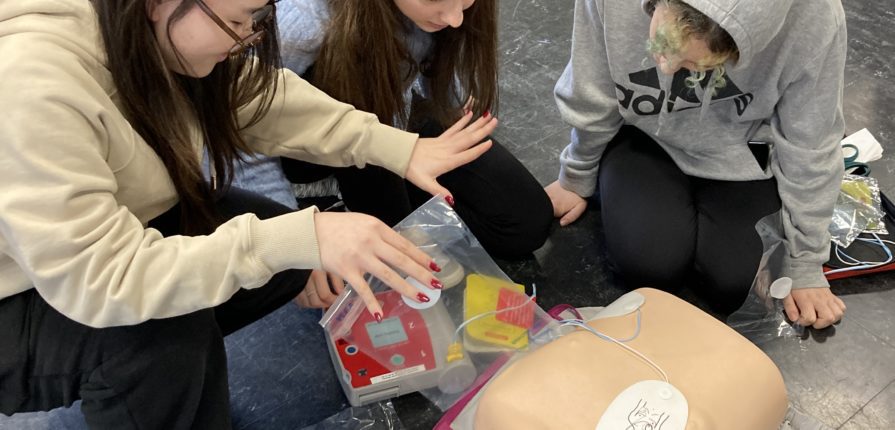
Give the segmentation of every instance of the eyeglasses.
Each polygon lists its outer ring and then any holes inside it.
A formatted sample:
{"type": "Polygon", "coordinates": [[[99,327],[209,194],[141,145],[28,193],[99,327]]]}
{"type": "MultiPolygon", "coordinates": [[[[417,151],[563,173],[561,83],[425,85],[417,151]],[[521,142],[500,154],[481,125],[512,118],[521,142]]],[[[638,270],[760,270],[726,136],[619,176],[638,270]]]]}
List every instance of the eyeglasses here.
{"type": "Polygon", "coordinates": [[[259,42],[265,33],[265,26],[274,16],[275,7],[273,3],[268,4],[252,13],[251,17],[252,23],[252,33],[244,38],[241,37],[235,32],[202,0],[194,0],[206,15],[207,15],[226,33],[237,43],[228,51],[231,56],[239,54],[253,46],[259,42]]]}

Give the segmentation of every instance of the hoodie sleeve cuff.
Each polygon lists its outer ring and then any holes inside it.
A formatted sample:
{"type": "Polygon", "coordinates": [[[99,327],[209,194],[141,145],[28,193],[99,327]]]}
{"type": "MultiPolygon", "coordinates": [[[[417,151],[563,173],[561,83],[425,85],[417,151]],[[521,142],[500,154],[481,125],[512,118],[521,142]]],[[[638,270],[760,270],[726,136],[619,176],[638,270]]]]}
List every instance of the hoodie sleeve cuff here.
{"type": "Polygon", "coordinates": [[[823,273],[822,265],[816,264],[808,264],[789,261],[784,264],[782,276],[787,276],[793,280],[793,289],[816,288],[829,288],[829,283],[823,273]]]}
{"type": "Polygon", "coordinates": [[[289,269],[315,269],[321,267],[319,251],[314,220],[314,214],[319,212],[315,206],[304,210],[287,214],[264,220],[254,219],[252,224],[251,235],[252,242],[257,258],[274,273],[289,269]]]}
{"type": "Polygon", "coordinates": [[[575,193],[583,198],[587,198],[591,196],[595,193],[597,179],[595,174],[590,173],[580,174],[565,166],[561,166],[558,179],[562,188],[575,193]]]}
{"type": "Polygon", "coordinates": [[[400,176],[405,177],[412,153],[416,145],[419,138],[417,134],[407,132],[382,124],[374,124],[372,128],[374,143],[368,152],[368,158],[366,161],[372,164],[383,167],[400,176]]]}

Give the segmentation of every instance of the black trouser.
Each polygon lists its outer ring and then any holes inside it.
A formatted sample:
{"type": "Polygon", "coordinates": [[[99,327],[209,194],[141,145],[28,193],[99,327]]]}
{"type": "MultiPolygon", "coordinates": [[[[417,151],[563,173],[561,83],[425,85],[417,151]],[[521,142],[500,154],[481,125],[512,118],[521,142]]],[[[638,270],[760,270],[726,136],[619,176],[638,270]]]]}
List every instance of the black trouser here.
{"type": "MultiPolygon", "coordinates": [[[[82,399],[82,410],[89,427],[97,429],[230,429],[229,393],[223,337],[266,315],[294,298],[306,284],[309,271],[285,271],[274,276],[269,283],[258,289],[238,291],[231,299],[215,308],[202,310],[178,317],[148,321],[137,325],[97,329],[74,322],[53,309],[33,289],[0,301],[0,412],[6,415],[69,406],[78,399],[82,399]]],[[[289,212],[288,208],[263,198],[234,189],[220,203],[221,212],[228,216],[252,211],[262,218],[289,212]]],[[[173,210],[152,223],[167,235],[177,234],[176,215],[173,210]]]]}
{"type": "MultiPolygon", "coordinates": [[[[495,257],[514,258],[529,254],[545,242],[553,219],[552,206],[542,186],[506,148],[494,141],[492,148],[476,160],[440,176],[437,181],[453,193],[456,211],[486,250],[495,257]]],[[[380,167],[368,165],[364,168],[334,168],[283,158],[283,170],[292,183],[307,183],[334,174],[338,182],[342,198],[349,210],[373,215],[392,227],[432,196],[400,177],[380,167]]],[[[421,137],[432,137],[440,135],[442,129],[430,120],[419,131],[421,137]]]]}
{"type": "Polygon", "coordinates": [[[608,146],[601,160],[599,182],[602,215],[610,261],[629,288],[650,287],[673,291],[695,277],[697,284],[692,286],[719,312],[730,313],[741,305],[751,287],[763,250],[762,242],[755,229],[755,224],[763,217],[780,209],[781,205],[775,179],[752,181],[726,181],[703,179],[684,174],[661,147],[648,136],[632,126],[625,126],[608,146]]]}

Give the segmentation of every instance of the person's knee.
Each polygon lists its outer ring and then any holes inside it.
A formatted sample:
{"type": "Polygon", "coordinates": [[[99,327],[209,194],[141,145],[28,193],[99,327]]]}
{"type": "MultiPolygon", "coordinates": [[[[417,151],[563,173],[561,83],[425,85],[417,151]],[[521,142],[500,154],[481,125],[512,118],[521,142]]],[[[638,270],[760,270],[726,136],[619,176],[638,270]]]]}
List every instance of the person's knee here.
{"type": "Polygon", "coordinates": [[[150,349],[173,366],[193,367],[198,366],[207,366],[210,357],[223,353],[223,337],[215,316],[213,309],[206,309],[192,314],[174,318],[172,322],[162,327],[154,334],[167,345],[159,347],[148,343],[145,347],[150,349]],[[181,355],[192,355],[195,357],[181,357],[181,355]]]}
{"type": "MultiPolygon", "coordinates": [[[[127,375],[141,367],[141,372],[160,372],[167,375],[180,375],[177,380],[187,382],[194,379],[192,375],[201,376],[213,362],[225,357],[223,339],[212,309],[206,309],[183,316],[165,319],[152,320],[136,326],[115,328],[103,342],[107,345],[118,342],[120,349],[109,346],[109,358],[103,362],[102,367],[106,370],[117,368],[127,375]]],[[[225,361],[216,364],[225,366],[225,361]]],[[[105,370],[103,374],[110,375],[105,370]]]]}
{"type": "Polygon", "coordinates": [[[483,246],[493,255],[504,258],[517,258],[529,255],[544,245],[550,233],[554,218],[552,209],[552,205],[545,195],[543,200],[532,201],[526,210],[507,215],[511,222],[502,222],[498,220],[493,220],[492,230],[495,234],[489,235],[483,241],[483,246]]]}
{"type": "Polygon", "coordinates": [[[118,350],[110,346],[108,356],[98,367],[87,374],[80,388],[80,396],[83,401],[81,408],[89,425],[99,428],[185,428],[197,418],[201,406],[210,402],[227,408],[228,389],[227,384],[226,355],[222,337],[211,308],[184,316],[150,321],[136,326],[109,329],[102,344],[120,344],[118,350]]]}
{"type": "Polygon", "coordinates": [[[692,270],[692,260],[688,252],[676,252],[667,248],[661,250],[653,249],[662,252],[657,253],[642,249],[626,248],[609,253],[610,266],[622,279],[628,288],[633,289],[645,287],[649,287],[671,292],[678,290],[685,281],[692,270]]]}
{"type": "Polygon", "coordinates": [[[744,267],[732,269],[716,266],[701,269],[702,289],[706,298],[713,310],[726,315],[736,311],[743,303],[751,287],[755,271],[744,267]]]}
{"type": "Polygon", "coordinates": [[[520,224],[518,228],[518,232],[515,236],[515,242],[514,247],[524,253],[530,253],[541,247],[546,241],[549,235],[554,218],[552,205],[549,199],[544,194],[544,198],[533,202],[524,217],[520,218],[520,224]]]}

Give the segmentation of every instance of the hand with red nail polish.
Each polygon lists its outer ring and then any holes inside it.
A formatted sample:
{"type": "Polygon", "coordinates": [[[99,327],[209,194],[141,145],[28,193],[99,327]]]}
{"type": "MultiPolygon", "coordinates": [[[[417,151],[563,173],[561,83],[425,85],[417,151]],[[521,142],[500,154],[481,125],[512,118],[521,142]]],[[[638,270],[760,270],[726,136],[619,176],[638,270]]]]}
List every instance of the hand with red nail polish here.
{"type": "Polygon", "coordinates": [[[431,257],[418,248],[414,244],[374,217],[359,213],[320,212],[313,215],[322,269],[348,282],[363,301],[370,315],[381,319],[384,313],[380,304],[365,278],[365,274],[373,275],[391,288],[410,299],[425,301],[430,300],[406,280],[404,276],[409,276],[421,285],[434,286],[431,268],[433,262],[431,257]]]}
{"type": "Polygon", "coordinates": [[[482,117],[472,122],[473,115],[470,111],[464,115],[451,127],[440,136],[436,138],[420,138],[414,148],[405,175],[406,179],[421,189],[435,195],[451,196],[450,192],[435,180],[441,175],[476,159],[488,150],[493,143],[489,140],[483,141],[494,131],[498,123],[495,117],[482,117]]]}

